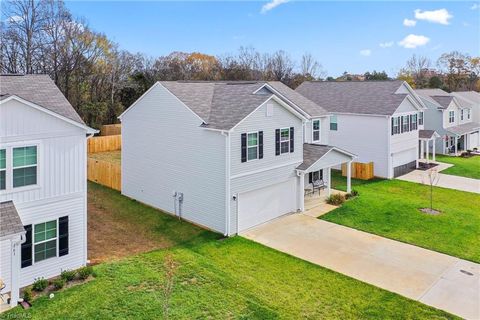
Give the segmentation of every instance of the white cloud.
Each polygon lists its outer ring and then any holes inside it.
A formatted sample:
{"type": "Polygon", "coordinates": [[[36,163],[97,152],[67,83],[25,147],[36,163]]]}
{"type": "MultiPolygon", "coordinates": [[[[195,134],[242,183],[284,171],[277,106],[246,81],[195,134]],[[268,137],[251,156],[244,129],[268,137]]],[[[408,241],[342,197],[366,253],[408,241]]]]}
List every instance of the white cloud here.
{"type": "Polygon", "coordinates": [[[370,56],[372,52],[370,49],[364,49],[359,51],[360,55],[365,56],[370,56]]]}
{"type": "Polygon", "coordinates": [[[472,10],[476,10],[480,8],[480,5],[478,3],[474,3],[470,8],[472,10]]]}
{"type": "Polygon", "coordinates": [[[381,43],[378,45],[382,48],[388,48],[393,46],[394,44],[393,40],[388,42],[381,43]]]}
{"type": "Polygon", "coordinates": [[[289,2],[289,0],[271,0],[271,1],[263,5],[261,9],[261,13],[264,14],[269,11],[273,9],[282,4],[289,2]]]}
{"type": "Polygon", "coordinates": [[[404,19],[403,24],[405,26],[410,27],[414,27],[416,25],[417,21],[416,20],[406,19],[408,18],[404,19]]]}
{"type": "Polygon", "coordinates": [[[428,37],[421,35],[409,34],[411,35],[406,36],[402,41],[398,42],[398,45],[403,47],[406,48],[412,49],[417,47],[426,45],[430,40],[428,37]]]}
{"type": "Polygon", "coordinates": [[[14,16],[12,16],[7,19],[7,22],[12,23],[17,23],[22,21],[23,19],[23,17],[16,15],[14,16]]]}
{"type": "Polygon", "coordinates": [[[449,24],[449,20],[453,17],[447,10],[448,9],[442,9],[430,11],[423,11],[419,9],[414,10],[416,20],[424,20],[429,22],[443,24],[443,25],[447,25],[449,24]]]}

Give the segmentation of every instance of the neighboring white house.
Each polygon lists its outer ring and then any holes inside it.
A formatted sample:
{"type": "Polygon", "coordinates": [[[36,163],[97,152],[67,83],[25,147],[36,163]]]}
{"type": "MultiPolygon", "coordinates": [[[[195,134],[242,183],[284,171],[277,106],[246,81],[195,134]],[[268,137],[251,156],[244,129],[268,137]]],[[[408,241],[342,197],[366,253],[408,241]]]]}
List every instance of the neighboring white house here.
{"type": "Polygon", "coordinates": [[[462,92],[452,92],[451,94],[456,97],[467,102],[467,103],[471,105],[472,114],[471,115],[472,122],[476,123],[480,123],[480,93],[475,91],[466,91],[462,92]]]}
{"type": "Polygon", "coordinates": [[[480,123],[473,121],[474,113],[474,105],[459,95],[450,94],[440,89],[417,89],[416,92],[424,102],[427,107],[425,111],[425,129],[435,130],[439,134],[441,138],[436,141],[436,146],[430,151],[443,154],[457,154],[463,151],[475,148],[479,148],[480,131],[480,123]]]}
{"type": "Polygon", "coordinates": [[[38,277],[48,278],[59,275],[62,270],[73,269],[83,266],[87,260],[86,169],[86,145],[87,135],[96,132],[85,125],[73,108],[48,76],[40,75],[9,75],[0,77],[0,277],[7,287],[1,293],[10,292],[12,306],[16,306],[19,295],[19,288],[30,284],[38,277]]]}
{"type": "MultiPolygon", "coordinates": [[[[158,82],[120,116],[122,123],[122,194],[226,235],[234,234],[287,213],[305,210],[304,193],[310,182],[323,180],[329,194],[330,168],[343,163],[350,164],[354,157],[352,153],[328,146],[328,116],[324,109],[279,82],[158,82]]],[[[350,190],[350,174],[347,185],[350,190]]]]}
{"type": "MultiPolygon", "coordinates": [[[[402,81],[367,81],[323,82],[312,81],[303,83],[295,90],[328,111],[331,116],[329,126],[329,144],[348,150],[358,155],[358,161],[363,163],[374,162],[374,176],[389,178],[393,178],[413,170],[417,167],[420,153],[419,146],[420,137],[419,133],[423,128],[423,116],[424,104],[407,83],[402,81]]],[[[434,140],[436,135],[431,135],[427,140],[434,140]]]]}

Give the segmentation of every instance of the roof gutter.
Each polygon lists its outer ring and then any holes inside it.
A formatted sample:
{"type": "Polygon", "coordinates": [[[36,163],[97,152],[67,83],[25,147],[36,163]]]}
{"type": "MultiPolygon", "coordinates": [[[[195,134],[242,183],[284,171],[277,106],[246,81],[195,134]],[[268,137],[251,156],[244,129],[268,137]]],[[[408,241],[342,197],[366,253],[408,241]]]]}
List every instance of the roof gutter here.
{"type": "Polygon", "coordinates": [[[231,171],[230,165],[231,160],[230,139],[231,141],[229,132],[222,131],[221,134],[225,136],[225,207],[226,205],[225,212],[226,213],[225,220],[225,229],[224,236],[230,236],[230,230],[231,224],[230,220],[231,210],[230,202],[231,184],[230,177],[231,171]]]}

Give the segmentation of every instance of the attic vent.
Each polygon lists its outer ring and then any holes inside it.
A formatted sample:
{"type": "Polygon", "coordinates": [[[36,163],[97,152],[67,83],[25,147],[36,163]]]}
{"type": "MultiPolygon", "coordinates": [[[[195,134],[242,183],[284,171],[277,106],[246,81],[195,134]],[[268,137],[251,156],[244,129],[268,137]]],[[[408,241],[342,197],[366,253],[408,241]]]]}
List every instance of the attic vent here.
{"type": "Polygon", "coordinates": [[[270,101],[268,104],[267,102],[266,109],[266,117],[272,117],[274,112],[274,107],[272,103],[270,101]]]}

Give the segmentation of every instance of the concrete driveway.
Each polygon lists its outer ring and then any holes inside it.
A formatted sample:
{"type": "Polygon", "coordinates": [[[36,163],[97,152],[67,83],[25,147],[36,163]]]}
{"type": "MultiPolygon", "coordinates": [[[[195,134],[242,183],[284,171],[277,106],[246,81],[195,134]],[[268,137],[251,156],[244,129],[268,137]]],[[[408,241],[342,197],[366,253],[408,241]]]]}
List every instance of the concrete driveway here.
{"type": "Polygon", "coordinates": [[[363,281],[468,319],[480,319],[480,265],[464,260],[360,231],[314,218],[304,214],[292,214],[269,222],[246,231],[242,236],[275,249],[363,281]]]}
{"type": "MultiPolygon", "coordinates": [[[[480,193],[480,180],[476,179],[446,174],[438,173],[439,180],[436,186],[446,188],[476,193],[480,193]]],[[[397,178],[397,179],[411,182],[420,183],[424,183],[428,185],[428,171],[416,170],[413,171],[397,178]]],[[[440,166],[434,167],[439,171],[440,171],[452,166],[453,165],[437,162],[440,166]]]]}

